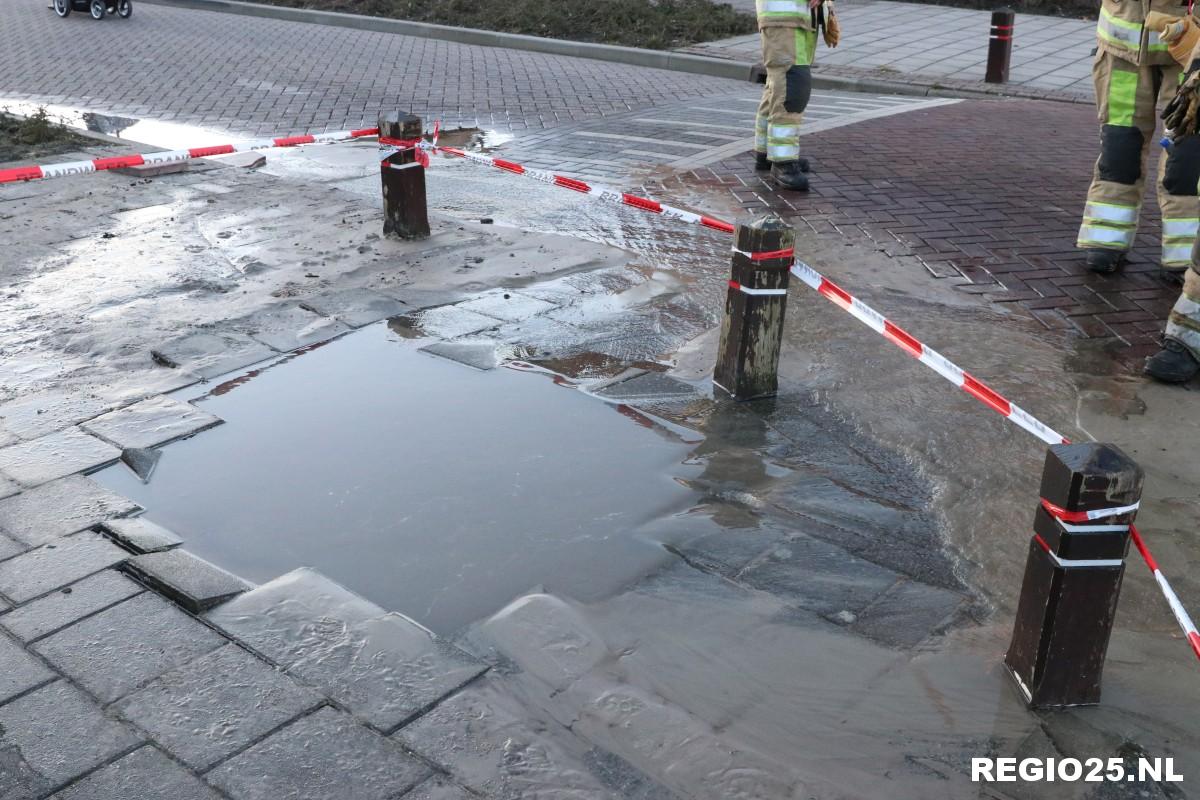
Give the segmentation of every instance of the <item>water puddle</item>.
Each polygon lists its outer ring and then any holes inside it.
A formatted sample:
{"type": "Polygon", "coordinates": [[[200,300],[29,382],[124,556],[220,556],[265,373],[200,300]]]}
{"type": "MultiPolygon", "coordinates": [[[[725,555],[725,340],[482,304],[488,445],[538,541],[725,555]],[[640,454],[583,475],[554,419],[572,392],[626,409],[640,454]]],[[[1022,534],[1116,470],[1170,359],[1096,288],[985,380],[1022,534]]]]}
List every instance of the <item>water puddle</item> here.
{"type": "Polygon", "coordinates": [[[178,149],[213,145],[231,141],[230,134],[200,127],[160,121],[111,115],[76,107],[0,98],[0,108],[16,115],[29,117],[44,109],[52,121],[77,130],[99,133],[141,144],[168,149],[178,149]]]}
{"type": "Polygon", "coordinates": [[[404,613],[442,634],[494,612],[535,585],[583,600],[604,597],[670,557],[644,530],[647,522],[687,509],[698,494],[681,484],[699,469],[684,463],[693,447],[664,427],[535,374],[504,368],[482,371],[417,351],[418,344],[379,324],[248,376],[236,376],[211,388],[198,405],[227,424],[167,448],[150,482],[144,484],[121,464],[96,474],[96,480],[146,506],[150,518],[182,535],[190,550],[259,583],[300,566],[311,566],[384,607],[404,613]]]}

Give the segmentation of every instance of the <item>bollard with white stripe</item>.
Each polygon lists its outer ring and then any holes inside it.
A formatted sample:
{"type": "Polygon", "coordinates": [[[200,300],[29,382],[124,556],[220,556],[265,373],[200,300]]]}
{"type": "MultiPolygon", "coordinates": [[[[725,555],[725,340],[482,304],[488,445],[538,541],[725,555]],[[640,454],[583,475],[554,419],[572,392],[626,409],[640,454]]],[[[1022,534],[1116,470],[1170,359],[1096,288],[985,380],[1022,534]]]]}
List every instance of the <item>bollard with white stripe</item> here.
{"type": "Polygon", "coordinates": [[[737,401],[775,395],[777,388],[777,370],[786,308],[789,270],[794,258],[794,230],[777,216],[766,216],[737,226],[732,261],[732,276],[728,284],[726,311],[722,326],[717,365],[714,372],[714,384],[737,401]]]}
{"type": "Polygon", "coordinates": [[[384,213],[384,234],[410,239],[425,238],[430,236],[427,206],[425,176],[426,153],[423,149],[423,124],[421,118],[415,115],[392,112],[379,117],[379,144],[387,153],[381,160],[381,178],[384,213]]]}
{"type": "Polygon", "coordinates": [[[1102,669],[1116,611],[1133,521],[1142,492],[1143,470],[1113,444],[1056,444],[1049,449],[1042,477],[1041,500],[1035,518],[1011,644],[1004,661],[1028,705],[1037,708],[1092,705],[1100,701],[1102,669]]]}
{"type": "Polygon", "coordinates": [[[989,83],[1008,83],[1015,21],[1015,14],[1013,10],[1006,8],[993,11],[991,18],[991,23],[985,81],[989,83]]]}

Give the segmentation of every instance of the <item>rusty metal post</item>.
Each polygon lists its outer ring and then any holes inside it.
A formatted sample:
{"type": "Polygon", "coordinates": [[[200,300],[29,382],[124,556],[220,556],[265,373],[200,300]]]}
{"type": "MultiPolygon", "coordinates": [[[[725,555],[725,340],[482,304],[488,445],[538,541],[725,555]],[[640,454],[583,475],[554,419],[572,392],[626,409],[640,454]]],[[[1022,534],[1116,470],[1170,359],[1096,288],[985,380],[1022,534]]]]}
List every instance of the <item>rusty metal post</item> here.
{"type": "MultiPolygon", "coordinates": [[[[427,208],[424,167],[415,148],[406,148],[397,151],[383,158],[380,165],[384,212],[384,234],[412,239],[429,237],[430,233],[427,208]]],[[[388,141],[416,142],[423,137],[423,124],[421,118],[415,115],[392,112],[380,116],[378,125],[381,146],[388,141]]]]}
{"type": "Polygon", "coordinates": [[[728,284],[726,311],[722,326],[717,365],[714,372],[714,385],[735,399],[744,400],[775,395],[777,388],[777,371],[785,316],[790,267],[794,259],[794,230],[779,217],[765,216],[737,226],[732,263],[732,277],[728,284]]]}
{"type": "Polygon", "coordinates": [[[1008,81],[1015,21],[1015,12],[1008,8],[992,11],[987,64],[985,81],[989,83],[1004,83],[1008,81]]]}
{"type": "Polygon", "coordinates": [[[1029,706],[1041,708],[1096,704],[1100,701],[1102,668],[1114,620],[1130,537],[1129,530],[1141,495],[1144,475],[1142,469],[1117,447],[1104,443],[1052,445],[1047,455],[1041,485],[1042,501],[1036,513],[1011,643],[1004,662],[1029,706]],[[1088,520],[1086,512],[1135,507],[1119,515],[1096,515],[1088,520]]]}

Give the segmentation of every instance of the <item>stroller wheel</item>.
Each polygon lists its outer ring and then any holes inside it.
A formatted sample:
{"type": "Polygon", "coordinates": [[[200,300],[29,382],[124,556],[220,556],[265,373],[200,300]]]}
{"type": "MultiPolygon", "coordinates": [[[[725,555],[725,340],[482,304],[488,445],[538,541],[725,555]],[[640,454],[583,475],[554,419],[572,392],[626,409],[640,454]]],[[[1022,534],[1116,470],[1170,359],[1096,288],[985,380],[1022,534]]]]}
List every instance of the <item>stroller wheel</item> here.
{"type": "Polygon", "coordinates": [[[117,13],[120,18],[127,19],[131,17],[132,13],[132,4],[131,0],[119,0],[117,4],[117,13]]]}
{"type": "Polygon", "coordinates": [[[93,0],[90,4],[90,12],[93,19],[97,20],[101,20],[105,17],[106,11],[106,4],[105,0],[93,0]]]}
{"type": "Polygon", "coordinates": [[[56,14],[61,17],[66,17],[72,12],[72,0],[54,0],[53,7],[56,14]]]}

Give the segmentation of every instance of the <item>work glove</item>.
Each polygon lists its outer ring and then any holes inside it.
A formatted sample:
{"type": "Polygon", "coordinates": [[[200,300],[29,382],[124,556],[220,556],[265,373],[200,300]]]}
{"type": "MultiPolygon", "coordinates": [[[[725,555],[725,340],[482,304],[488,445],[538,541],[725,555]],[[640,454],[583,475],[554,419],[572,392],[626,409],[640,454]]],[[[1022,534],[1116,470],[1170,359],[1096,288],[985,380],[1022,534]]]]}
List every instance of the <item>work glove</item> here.
{"type": "Polygon", "coordinates": [[[1197,120],[1200,113],[1200,70],[1194,69],[1189,72],[1172,99],[1163,110],[1161,116],[1172,140],[1177,140],[1181,137],[1197,133],[1197,120]]]}
{"type": "Polygon", "coordinates": [[[823,36],[826,46],[830,48],[836,48],[840,40],[840,25],[836,16],[833,0],[825,0],[823,5],[824,15],[823,36]]]}

